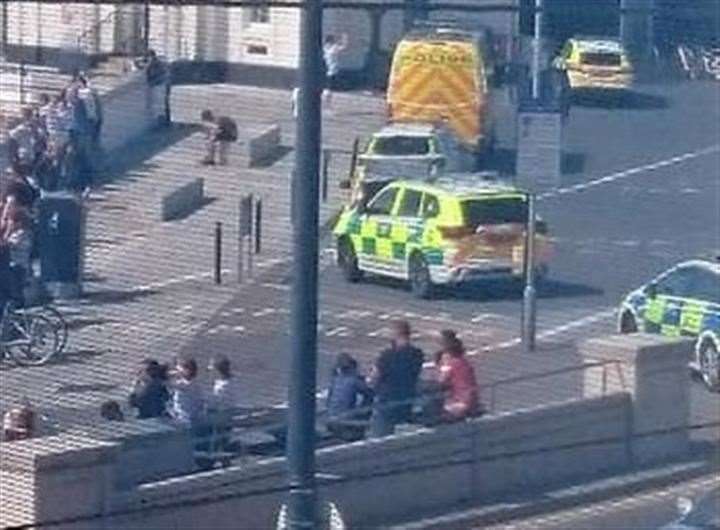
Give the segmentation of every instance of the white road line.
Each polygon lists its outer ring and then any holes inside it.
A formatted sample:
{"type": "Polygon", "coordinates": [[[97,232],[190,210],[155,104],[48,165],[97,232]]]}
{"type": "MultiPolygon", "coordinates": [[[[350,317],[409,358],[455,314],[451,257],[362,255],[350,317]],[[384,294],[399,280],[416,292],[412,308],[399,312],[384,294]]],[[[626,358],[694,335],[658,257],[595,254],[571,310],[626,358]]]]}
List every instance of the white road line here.
{"type": "Polygon", "coordinates": [[[676,164],[720,151],[720,144],[716,144],[706,148],[676,156],[671,158],[617,172],[609,175],[603,176],[581,184],[565,187],[539,194],[537,198],[540,200],[551,198],[555,196],[575,192],[597,185],[611,182],[641,173],[651,171],[676,164]]]}

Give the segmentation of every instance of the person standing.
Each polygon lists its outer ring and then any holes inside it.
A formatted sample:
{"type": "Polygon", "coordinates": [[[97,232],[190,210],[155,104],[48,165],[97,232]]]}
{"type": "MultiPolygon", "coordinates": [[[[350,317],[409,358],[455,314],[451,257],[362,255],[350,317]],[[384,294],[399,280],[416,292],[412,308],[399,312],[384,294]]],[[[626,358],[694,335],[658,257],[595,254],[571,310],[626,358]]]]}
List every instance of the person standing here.
{"type": "Polygon", "coordinates": [[[77,94],[80,101],[83,104],[88,124],[89,146],[92,150],[94,155],[96,155],[100,145],[100,137],[103,121],[103,111],[101,101],[97,91],[85,76],[81,75],[78,78],[78,87],[77,94]]]}
{"type": "Polygon", "coordinates": [[[240,391],[238,379],[233,375],[230,360],[224,356],[217,356],[211,361],[210,368],[214,373],[214,378],[211,393],[208,400],[208,414],[211,425],[211,434],[215,435],[211,438],[214,442],[210,448],[211,451],[219,450],[224,451],[229,450],[230,440],[230,433],[232,429],[232,415],[239,405],[240,397],[240,391]]]}
{"type": "Polygon", "coordinates": [[[227,165],[227,154],[230,143],[237,141],[238,137],[238,131],[236,122],[232,119],[226,116],[215,116],[211,110],[204,110],[201,114],[201,119],[202,123],[205,128],[207,141],[206,146],[206,157],[200,162],[205,165],[227,165]]]}
{"type": "Polygon", "coordinates": [[[196,361],[191,358],[182,358],[177,361],[174,373],[175,378],[172,384],[172,394],[169,414],[181,426],[197,430],[201,425],[204,419],[205,409],[205,400],[204,393],[197,379],[198,369],[196,361]]]}
{"type": "Polygon", "coordinates": [[[418,381],[422,368],[424,357],[423,352],[411,343],[411,329],[409,323],[405,321],[395,321],[392,326],[392,342],[390,347],[382,352],[377,359],[370,377],[371,385],[375,392],[375,400],[371,418],[370,433],[373,438],[381,437],[393,434],[397,424],[410,421],[417,388],[418,381]]]}
{"type": "Polygon", "coordinates": [[[333,35],[326,36],[323,46],[323,56],[326,74],[326,83],[322,95],[323,104],[332,107],[332,92],[338,88],[338,82],[340,70],[340,54],[347,48],[348,42],[347,34],[342,34],[339,39],[333,35]]]}
{"type": "Polygon", "coordinates": [[[441,348],[436,357],[436,363],[439,382],[443,391],[443,405],[442,420],[450,422],[459,421],[478,414],[481,410],[478,386],[474,369],[466,357],[463,343],[452,330],[443,330],[440,335],[440,342],[441,348]]]}

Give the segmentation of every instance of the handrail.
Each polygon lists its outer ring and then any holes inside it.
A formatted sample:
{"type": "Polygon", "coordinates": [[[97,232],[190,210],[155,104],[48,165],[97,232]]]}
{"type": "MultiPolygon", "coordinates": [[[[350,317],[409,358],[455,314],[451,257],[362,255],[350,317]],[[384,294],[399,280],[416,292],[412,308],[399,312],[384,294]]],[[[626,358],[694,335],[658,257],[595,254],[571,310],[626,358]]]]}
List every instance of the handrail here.
{"type": "Polygon", "coordinates": [[[602,381],[602,395],[605,395],[607,391],[607,367],[614,364],[621,388],[626,388],[625,380],[620,361],[616,360],[609,360],[607,361],[600,361],[578,365],[569,366],[549,371],[522,375],[495,381],[484,388],[490,390],[490,397],[489,412],[494,411],[497,399],[497,388],[531,380],[542,379],[559,375],[601,367],[603,368],[602,381]]]}
{"type": "Polygon", "coordinates": [[[82,32],[77,38],[77,47],[79,50],[82,46],[82,43],[84,39],[94,33],[97,34],[102,26],[107,22],[109,22],[117,16],[121,12],[117,10],[113,10],[104,17],[94,24],[89,28],[82,32]]]}

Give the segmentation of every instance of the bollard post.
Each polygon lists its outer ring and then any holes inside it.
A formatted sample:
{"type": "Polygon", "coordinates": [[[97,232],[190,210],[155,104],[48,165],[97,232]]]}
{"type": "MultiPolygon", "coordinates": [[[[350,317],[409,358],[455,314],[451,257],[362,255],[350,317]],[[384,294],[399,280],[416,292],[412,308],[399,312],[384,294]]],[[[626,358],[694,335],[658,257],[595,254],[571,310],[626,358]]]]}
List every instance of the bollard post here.
{"type": "Polygon", "coordinates": [[[322,158],[322,170],[321,191],[321,195],[323,203],[327,202],[328,197],[328,193],[329,165],[330,161],[331,153],[329,149],[323,149],[322,158]]]}
{"type": "Polygon", "coordinates": [[[245,239],[251,236],[252,230],[252,195],[244,195],[239,202],[238,239],[238,281],[242,283],[244,266],[245,254],[244,249],[245,239]]]}
{"type": "Polygon", "coordinates": [[[360,138],[356,137],[353,142],[351,158],[350,165],[350,169],[348,178],[352,183],[354,176],[355,172],[357,163],[360,138]]]}
{"type": "Polygon", "coordinates": [[[215,284],[221,284],[221,280],[222,246],[222,222],[216,222],[215,229],[215,257],[214,276],[215,284]]]}
{"type": "Polygon", "coordinates": [[[523,294],[522,331],[522,342],[526,352],[530,352],[535,349],[536,327],[536,299],[535,278],[535,227],[536,223],[535,214],[535,200],[533,195],[529,194],[527,198],[528,204],[528,216],[526,232],[526,256],[525,273],[526,283],[523,294]]]}
{"type": "Polygon", "coordinates": [[[262,230],[262,199],[258,198],[256,202],[255,207],[255,254],[261,254],[262,230]]]}

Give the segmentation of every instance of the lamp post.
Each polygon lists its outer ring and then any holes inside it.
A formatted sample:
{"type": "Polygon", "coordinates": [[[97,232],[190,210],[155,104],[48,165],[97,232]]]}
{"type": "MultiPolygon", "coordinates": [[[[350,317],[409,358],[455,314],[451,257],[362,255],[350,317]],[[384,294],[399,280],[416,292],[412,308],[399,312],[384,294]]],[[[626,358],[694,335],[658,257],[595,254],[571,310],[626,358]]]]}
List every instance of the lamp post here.
{"type": "Polygon", "coordinates": [[[293,192],[296,196],[291,199],[296,206],[293,227],[293,284],[291,296],[290,340],[291,366],[288,396],[289,400],[287,454],[289,475],[288,529],[311,529],[316,527],[317,509],[315,474],[315,429],[318,303],[319,188],[321,131],[322,40],[322,11],[321,0],[304,0],[301,17],[298,111],[293,192]]]}

